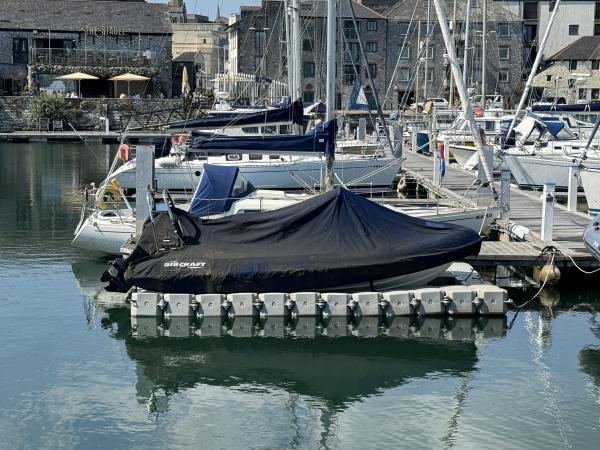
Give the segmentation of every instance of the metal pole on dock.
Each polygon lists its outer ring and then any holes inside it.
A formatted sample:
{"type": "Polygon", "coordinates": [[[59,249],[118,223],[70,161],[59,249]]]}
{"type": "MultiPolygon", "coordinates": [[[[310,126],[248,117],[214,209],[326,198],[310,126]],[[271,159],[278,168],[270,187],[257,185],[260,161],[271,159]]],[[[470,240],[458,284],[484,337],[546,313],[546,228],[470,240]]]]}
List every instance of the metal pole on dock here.
{"type": "MultiPolygon", "coordinates": [[[[454,44],[450,35],[447,18],[442,4],[442,0],[434,0],[434,3],[439,24],[441,29],[452,70],[466,119],[468,120],[472,136],[477,149],[477,152],[481,161],[485,160],[482,141],[479,135],[479,130],[474,117],[471,103],[468,97],[466,88],[459,64],[457,58],[454,44]]],[[[488,166],[484,164],[484,169],[485,181],[489,183],[493,178],[492,173],[488,166]]]]}
{"type": "Polygon", "coordinates": [[[543,205],[542,212],[541,239],[546,242],[548,241],[552,241],[553,233],[554,216],[555,190],[555,184],[550,182],[544,183],[542,198],[543,205]]]}
{"type": "Polygon", "coordinates": [[[501,193],[500,202],[503,209],[501,215],[501,219],[506,220],[510,220],[510,199],[511,195],[510,190],[511,174],[510,170],[501,170],[501,193]]]}
{"type": "Polygon", "coordinates": [[[438,187],[441,186],[441,182],[442,178],[441,173],[441,158],[440,149],[436,147],[434,147],[433,152],[434,158],[433,177],[433,181],[434,185],[438,187]]]}
{"type": "Polygon", "coordinates": [[[155,151],[154,146],[146,145],[137,145],[136,150],[136,235],[139,239],[143,230],[144,223],[148,218],[152,212],[148,203],[146,200],[148,193],[154,187],[154,157],[155,151]]]}
{"type": "Polygon", "coordinates": [[[579,182],[579,165],[576,163],[574,163],[569,166],[568,194],[568,200],[567,207],[568,211],[574,212],[577,211],[577,194],[579,182]]]}

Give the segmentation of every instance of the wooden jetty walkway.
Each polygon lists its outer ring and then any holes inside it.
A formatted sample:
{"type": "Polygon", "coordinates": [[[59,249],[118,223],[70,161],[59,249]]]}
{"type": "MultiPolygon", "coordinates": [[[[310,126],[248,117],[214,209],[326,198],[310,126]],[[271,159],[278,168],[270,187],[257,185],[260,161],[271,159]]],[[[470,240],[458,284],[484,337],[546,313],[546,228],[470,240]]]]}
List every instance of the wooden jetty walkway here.
{"type": "MultiPolygon", "coordinates": [[[[541,191],[526,191],[519,189],[517,185],[511,183],[509,220],[497,220],[498,229],[507,237],[511,235],[511,231],[520,226],[530,230],[521,240],[512,242],[496,241],[484,241],[479,257],[469,258],[470,263],[488,266],[501,265],[528,266],[537,261],[548,261],[548,256],[540,257],[543,247],[553,246],[559,250],[562,255],[555,256],[555,264],[560,267],[574,267],[570,257],[582,268],[595,268],[600,265],[596,259],[588,252],[583,243],[583,234],[587,225],[591,222],[591,217],[583,213],[570,211],[565,207],[557,203],[554,208],[553,241],[545,242],[541,239],[542,210],[541,191]]],[[[448,165],[440,188],[433,184],[433,158],[407,151],[403,168],[406,175],[429,190],[439,191],[440,196],[449,200],[457,200],[464,199],[465,194],[472,186],[476,178],[476,172],[448,165]]],[[[495,180],[494,185],[496,192],[500,192],[500,182],[495,180]]]]}

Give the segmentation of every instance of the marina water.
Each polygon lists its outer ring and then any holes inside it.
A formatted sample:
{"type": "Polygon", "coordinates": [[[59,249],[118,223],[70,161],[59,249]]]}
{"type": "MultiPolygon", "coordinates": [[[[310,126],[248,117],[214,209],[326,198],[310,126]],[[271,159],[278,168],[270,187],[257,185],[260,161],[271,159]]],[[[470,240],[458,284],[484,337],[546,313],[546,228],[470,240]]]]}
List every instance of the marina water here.
{"type": "MultiPolygon", "coordinates": [[[[239,337],[135,337],[127,311],[97,304],[90,296],[102,284],[97,280],[107,261],[69,246],[79,216],[83,187],[103,179],[116,148],[98,144],[0,143],[0,448],[241,448],[321,448],[344,449],[385,448],[595,448],[600,438],[600,289],[589,288],[550,290],[515,318],[514,311],[490,332],[489,324],[466,323],[467,335],[454,336],[442,319],[434,318],[410,325],[404,334],[396,324],[365,332],[359,323],[352,335],[335,338],[322,336],[309,338],[239,337]]],[[[517,304],[531,297],[536,289],[512,290],[511,296],[517,304]]]]}

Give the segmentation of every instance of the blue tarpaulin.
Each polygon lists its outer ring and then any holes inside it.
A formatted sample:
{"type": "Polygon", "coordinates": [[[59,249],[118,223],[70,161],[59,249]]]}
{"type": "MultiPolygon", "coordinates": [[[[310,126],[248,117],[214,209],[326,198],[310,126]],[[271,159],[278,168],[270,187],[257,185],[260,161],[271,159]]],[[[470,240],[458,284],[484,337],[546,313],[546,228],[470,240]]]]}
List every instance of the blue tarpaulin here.
{"type": "Polygon", "coordinates": [[[217,214],[221,214],[230,209],[232,203],[235,200],[251,193],[254,189],[253,185],[240,176],[238,167],[205,164],[200,182],[194,194],[189,212],[199,217],[217,214]]]}

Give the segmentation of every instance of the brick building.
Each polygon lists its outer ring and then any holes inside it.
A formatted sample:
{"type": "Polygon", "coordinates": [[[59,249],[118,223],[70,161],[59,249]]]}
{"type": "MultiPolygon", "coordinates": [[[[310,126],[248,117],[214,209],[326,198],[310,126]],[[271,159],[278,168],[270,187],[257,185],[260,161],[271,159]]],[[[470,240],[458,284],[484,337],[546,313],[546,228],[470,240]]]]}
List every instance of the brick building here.
{"type": "MultiPolygon", "coordinates": [[[[141,0],[2,0],[0,19],[0,95],[17,95],[29,91],[34,92],[57,83],[55,79],[61,75],[80,71],[96,76],[101,79],[81,82],[82,95],[114,97],[127,90],[126,83],[112,83],[108,78],[129,72],[149,77],[149,82],[132,82],[130,86],[131,93],[169,96],[171,92],[171,25],[168,6],[163,4],[151,4],[141,0]]],[[[67,90],[74,90],[73,82],[65,82],[67,90]]]]}

